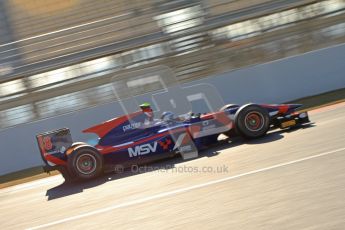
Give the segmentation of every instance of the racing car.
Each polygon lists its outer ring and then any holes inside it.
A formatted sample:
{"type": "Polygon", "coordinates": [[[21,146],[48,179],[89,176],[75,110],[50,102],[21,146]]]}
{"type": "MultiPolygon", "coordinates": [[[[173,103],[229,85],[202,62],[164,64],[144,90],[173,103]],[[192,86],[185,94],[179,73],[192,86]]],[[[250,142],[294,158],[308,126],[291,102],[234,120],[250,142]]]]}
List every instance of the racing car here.
{"type": "Polygon", "coordinates": [[[105,172],[111,171],[118,167],[127,168],[133,165],[146,164],[161,159],[179,155],[186,159],[196,157],[198,152],[217,142],[218,136],[223,134],[229,137],[238,136],[248,139],[261,138],[271,129],[285,129],[293,127],[297,127],[310,122],[307,111],[299,113],[295,110],[303,105],[297,104],[251,104],[242,105],[230,104],[224,106],[217,111],[201,114],[188,113],[182,116],[176,116],[171,112],[165,111],[159,119],[155,119],[149,104],[143,104],[139,111],[112,119],[83,130],[84,133],[93,133],[99,136],[98,143],[94,146],[81,142],[73,142],[69,128],[65,128],[41,133],[36,136],[40,152],[45,165],[45,171],[59,170],[66,180],[86,180],[94,178],[105,172]]]}

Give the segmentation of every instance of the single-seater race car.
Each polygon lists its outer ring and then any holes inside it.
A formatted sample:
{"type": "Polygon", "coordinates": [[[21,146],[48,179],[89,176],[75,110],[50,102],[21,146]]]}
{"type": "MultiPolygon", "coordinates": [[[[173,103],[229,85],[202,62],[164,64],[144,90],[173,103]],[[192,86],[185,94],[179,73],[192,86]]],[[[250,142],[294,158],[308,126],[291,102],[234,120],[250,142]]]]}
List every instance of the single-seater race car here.
{"type": "Polygon", "coordinates": [[[99,135],[98,144],[94,146],[81,142],[73,143],[69,128],[64,128],[38,134],[37,139],[42,158],[46,165],[44,168],[47,172],[58,169],[67,180],[84,180],[94,178],[106,171],[111,171],[118,167],[127,168],[134,165],[147,163],[179,154],[185,159],[196,157],[199,150],[206,148],[212,144],[216,143],[219,135],[224,134],[229,137],[239,135],[247,139],[259,138],[265,135],[271,129],[284,129],[310,123],[307,112],[298,113],[294,111],[302,105],[296,104],[248,104],[240,106],[233,104],[224,105],[219,111],[203,114],[188,113],[183,116],[176,116],[171,112],[164,112],[160,119],[154,119],[152,111],[149,104],[143,104],[140,111],[112,119],[84,130],[85,133],[93,133],[99,135]]]}

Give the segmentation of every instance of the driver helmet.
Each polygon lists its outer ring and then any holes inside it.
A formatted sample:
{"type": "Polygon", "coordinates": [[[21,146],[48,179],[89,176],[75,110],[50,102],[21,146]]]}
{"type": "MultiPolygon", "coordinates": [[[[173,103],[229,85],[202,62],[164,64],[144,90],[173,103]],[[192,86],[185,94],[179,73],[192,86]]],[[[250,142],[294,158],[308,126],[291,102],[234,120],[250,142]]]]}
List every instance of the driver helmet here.
{"type": "Polygon", "coordinates": [[[153,111],[151,107],[150,103],[144,102],[146,103],[144,103],[140,105],[139,106],[144,114],[147,116],[147,121],[153,121],[154,116],[153,111]]]}
{"type": "Polygon", "coordinates": [[[163,112],[161,116],[161,120],[166,121],[171,121],[175,119],[175,114],[173,112],[169,111],[164,111],[166,112],[163,112]]]}
{"type": "Polygon", "coordinates": [[[146,111],[151,110],[153,110],[151,108],[151,104],[146,102],[138,106],[142,109],[142,110],[146,112],[146,111]]]}

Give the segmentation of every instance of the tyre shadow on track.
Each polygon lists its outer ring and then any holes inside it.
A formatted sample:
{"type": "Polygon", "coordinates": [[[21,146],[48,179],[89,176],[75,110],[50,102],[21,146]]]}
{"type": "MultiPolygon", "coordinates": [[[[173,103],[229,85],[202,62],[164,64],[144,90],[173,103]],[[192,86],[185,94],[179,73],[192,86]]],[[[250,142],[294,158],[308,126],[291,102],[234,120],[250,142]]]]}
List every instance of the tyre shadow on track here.
{"type": "MultiPolygon", "coordinates": [[[[125,170],[120,173],[108,173],[101,176],[95,179],[89,181],[69,183],[65,182],[57,186],[47,190],[46,195],[48,197],[48,201],[56,199],[83,192],[86,189],[101,185],[110,181],[137,175],[145,173],[163,169],[168,170],[174,168],[177,163],[187,162],[177,155],[176,157],[170,158],[149,164],[149,169],[153,170],[145,170],[145,172],[135,172],[130,169],[125,170]]],[[[217,144],[199,152],[199,156],[197,159],[203,157],[210,157],[217,156],[222,150],[246,144],[252,145],[263,144],[279,140],[283,138],[283,133],[290,133],[296,131],[300,129],[304,129],[314,127],[313,123],[296,128],[292,129],[281,130],[270,132],[264,137],[252,140],[245,140],[239,137],[225,139],[218,142],[217,144]]],[[[196,158],[194,158],[186,161],[192,161],[196,158]]]]}

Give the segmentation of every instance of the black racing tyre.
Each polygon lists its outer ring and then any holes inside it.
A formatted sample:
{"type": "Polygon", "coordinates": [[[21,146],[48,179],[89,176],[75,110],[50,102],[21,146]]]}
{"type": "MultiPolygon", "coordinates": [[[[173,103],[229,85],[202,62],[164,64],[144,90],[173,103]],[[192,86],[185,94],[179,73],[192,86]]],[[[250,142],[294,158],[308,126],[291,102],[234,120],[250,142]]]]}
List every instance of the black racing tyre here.
{"type": "MultiPolygon", "coordinates": [[[[223,133],[223,135],[227,136],[229,138],[236,136],[236,133],[235,128],[234,130],[233,128],[223,133]]],[[[236,104],[227,104],[223,106],[220,110],[220,111],[224,111],[228,109],[234,108],[238,108],[240,106],[236,104]]]]}
{"type": "Polygon", "coordinates": [[[99,176],[103,171],[103,158],[98,151],[94,148],[90,146],[84,146],[75,150],[72,154],[68,156],[68,170],[70,174],[74,177],[79,180],[85,180],[95,178],[99,176]]]}
{"type": "Polygon", "coordinates": [[[258,138],[264,136],[268,132],[270,125],[270,118],[267,110],[255,104],[249,104],[243,106],[236,112],[235,117],[235,122],[236,130],[239,134],[245,138],[250,139],[258,138]]]}

